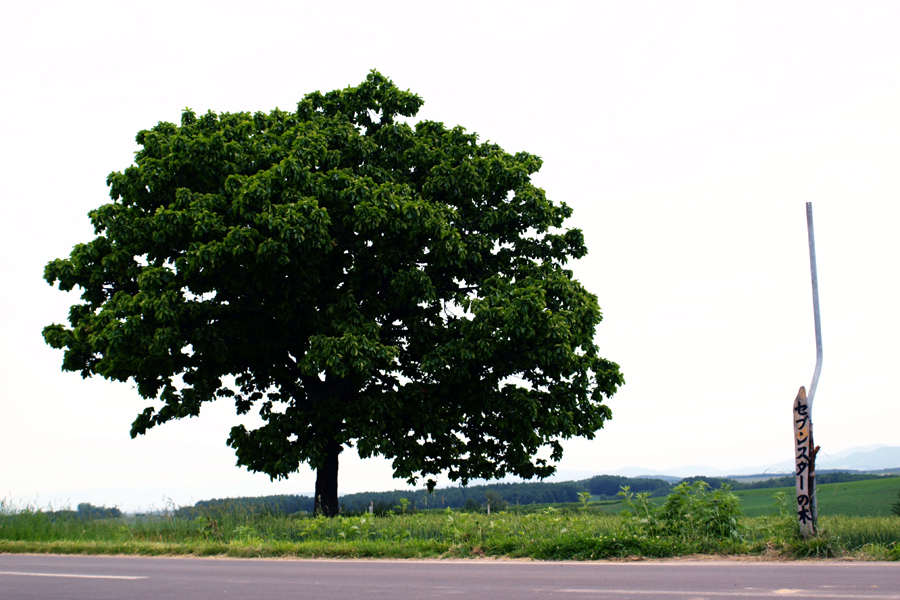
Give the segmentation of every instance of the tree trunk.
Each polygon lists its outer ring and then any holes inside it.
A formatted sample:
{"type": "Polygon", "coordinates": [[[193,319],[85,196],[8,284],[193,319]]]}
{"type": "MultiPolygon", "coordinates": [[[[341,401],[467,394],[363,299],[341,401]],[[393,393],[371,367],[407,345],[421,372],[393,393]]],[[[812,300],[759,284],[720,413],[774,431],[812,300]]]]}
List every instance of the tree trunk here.
{"type": "Polygon", "coordinates": [[[339,443],[332,441],[326,445],[326,458],[324,464],[317,469],[317,476],[315,488],[314,514],[329,517],[334,517],[339,513],[338,490],[338,469],[339,455],[342,449],[339,443]]]}

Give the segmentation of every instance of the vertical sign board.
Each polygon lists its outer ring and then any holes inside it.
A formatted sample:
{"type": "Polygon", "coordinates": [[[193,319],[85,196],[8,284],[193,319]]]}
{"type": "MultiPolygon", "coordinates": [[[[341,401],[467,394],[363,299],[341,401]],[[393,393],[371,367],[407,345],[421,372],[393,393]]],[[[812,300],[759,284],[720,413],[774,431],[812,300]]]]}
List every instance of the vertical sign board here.
{"type": "Polygon", "coordinates": [[[809,412],[809,407],[805,388],[801,386],[793,406],[793,413],[795,440],[796,490],[797,498],[797,512],[801,533],[806,537],[815,534],[816,499],[815,494],[815,452],[813,442],[812,423],[809,412]]]}

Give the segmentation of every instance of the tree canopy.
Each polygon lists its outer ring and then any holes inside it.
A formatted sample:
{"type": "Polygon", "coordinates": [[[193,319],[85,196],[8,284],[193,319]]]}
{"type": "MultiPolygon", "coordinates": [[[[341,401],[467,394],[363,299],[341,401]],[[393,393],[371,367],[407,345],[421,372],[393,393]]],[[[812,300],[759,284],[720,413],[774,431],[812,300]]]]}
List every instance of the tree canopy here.
{"type": "Polygon", "coordinates": [[[155,401],[133,421],[132,437],[173,419],[198,416],[205,401],[232,400],[239,415],[256,409],[265,423],[257,429],[234,426],[228,439],[240,465],[275,478],[285,477],[306,463],[317,470],[316,505],[325,515],[337,512],[338,454],[354,444],[361,457],[381,455],[392,460],[394,474],[411,482],[446,472],[451,479],[548,476],[563,453],[560,441],[573,436],[592,437],[612,414],[603,402],[624,382],[616,364],[599,356],[593,336],[602,316],[597,301],[564,266],[587,253],[581,230],[562,228],[572,209],[552,202],[530,181],[542,160],[523,151],[513,155],[463,129],[428,120],[410,124],[423,101],[373,70],[360,86],[305,96],[294,112],[197,114],[186,108],[180,126],[164,122],[138,133],[134,165],[108,176],[111,201],[88,213],[97,237],[45,266],[45,280],[63,290],[81,289],[81,301],[70,308],[69,325],[54,324],[43,329],[46,343],[64,351],[63,369],[120,381],[133,380],[140,397],[155,401]]]}

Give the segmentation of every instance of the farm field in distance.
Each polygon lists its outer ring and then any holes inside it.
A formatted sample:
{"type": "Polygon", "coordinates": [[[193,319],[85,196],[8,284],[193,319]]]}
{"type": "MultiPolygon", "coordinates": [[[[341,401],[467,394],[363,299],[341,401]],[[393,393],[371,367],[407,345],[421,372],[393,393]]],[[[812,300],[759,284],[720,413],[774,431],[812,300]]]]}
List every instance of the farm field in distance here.
{"type": "MultiPolygon", "coordinates": [[[[820,515],[837,515],[859,517],[890,516],[893,504],[898,501],[898,491],[900,491],[900,476],[862,481],[826,484],[817,486],[818,503],[820,515]]],[[[790,496],[795,493],[794,488],[772,488],[770,489],[746,490],[733,492],[740,498],[742,510],[746,516],[760,516],[777,513],[775,494],[781,491],[790,496]]]]}
{"type": "MultiPolygon", "coordinates": [[[[821,484],[817,486],[819,513],[824,516],[873,517],[887,517],[891,515],[891,508],[897,502],[900,491],[900,477],[886,477],[878,479],[841,483],[821,484]]],[[[783,493],[790,498],[796,493],[794,487],[783,487],[732,491],[740,500],[742,512],[748,517],[759,517],[778,514],[779,510],[776,494],[783,493]]],[[[623,503],[616,501],[599,501],[591,503],[591,508],[600,512],[615,514],[624,508],[623,503]]],[[[660,505],[666,498],[658,497],[651,500],[660,505]]],[[[560,506],[575,507],[577,503],[567,503],[560,506]]]]}

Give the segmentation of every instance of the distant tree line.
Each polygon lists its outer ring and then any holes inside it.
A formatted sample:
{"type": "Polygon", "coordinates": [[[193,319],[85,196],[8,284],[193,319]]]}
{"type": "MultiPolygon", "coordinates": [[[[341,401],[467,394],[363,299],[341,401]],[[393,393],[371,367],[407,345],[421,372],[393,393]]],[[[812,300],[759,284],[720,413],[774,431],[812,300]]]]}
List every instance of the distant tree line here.
{"type": "MultiPolygon", "coordinates": [[[[668,495],[671,486],[663,480],[612,476],[599,476],[587,480],[572,482],[541,482],[501,483],[467,486],[440,488],[429,494],[426,490],[398,490],[382,492],[366,492],[343,495],[340,499],[341,511],[345,513],[365,512],[371,506],[377,514],[392,512],[450,508],[471,510],[482,509],[489,503],[494,511],[506,506],[538,504],[576,503],[580,492],[587,491],[600,499],[615,499],[620,487],[628,484],[633,492],[649,492],[655,496],[668,495]],[[401,508],[401,498],[408,502],[407,508],[401,508]]],[[[275,512],[287,514],[312,511],[314,502],[313,497],[294,495],[277,495],[275,496],[228,498],[199,501],[192,507],[182,507],[176,512],[180,516],[193,516],[209,510],[234,510],[258,512],[275,512]]]]}
{"type": "Polygon", "coordinates": [[[423,490],[408,491],[372,492],[349,494],[341,497],[341,509],[350,512],[357,512],[367,509],[371,502],[374,506],[396,505],[400,498],[407,498],[415,510],[452,508],[457,509],[466,508],[471,509],[476,504],[480,506],[491,501],[488,492],[492,492],[509,505],[577,502],[579,492],[585,489],[581,482],[562,482],[558,483],[537,482],[533,483],[504,483],[459,487],[439,488],[430,494],[423,490]]]}
{"type": "Polygon", "coordinates": [[[115,507],[97,506],[87,503],[81,503],[77,505],[77,510],[65,509],[54,511],[47,511],[45,514],[52,520],[88,520],[116,518],[120,518],[122,514],[121,510],[115,507]]]}
{"type": "Polygon", "coordinates": [[[273,496],[228,498],[198,501],[193,507],[182,507],[176,510],[176,516],[190,517],[211,511],[234,511],[258,513],[292,514],[302,512],[312,512],[314,500],[312,497],[295,495],[271,495],[273,496]]]}
{"type": "MultiPolygon", "coordinates": [[[[582,481],[502,483],[440,488],[429,494],[426,490],[398,490],[382,492],[366,492],[343,495],[340,499],[341,513],[360,513],[368,511],[370,505],[377,515],[392,512],[413,512],[429,509],[445,509],[484,510],[488,503],[494,511],[507,507],[534,504],[574,503],[579,501],[578,493],[588,491],[595,500],[616,500],[620,490],[627,485],[633,493],[647,493],[654,497],[666,497],[675,485],[664,480],[653,478],[631,478],[622,476],[600,475],[582,481]]],[[[289,495],[228,498],[199,501],[192,507],[182,507],[175,513],[180,516],[190,517],[213,510],[290,514],[313,511],[314,500],[311,496],[289,495]]],[[[693,483],[701,480],[715,490],[725,483],[736,491],[745,490],[790,487],[795,484],[795,476],[790,475],[748,483],[726,478],[699,476],[684,478],[682,482],[693,483]]],[[[818,484],[839,483],[881,478],[881,475],[842,472],[818,472],[818,484]]]]}
{"type": "Polygon", "coordinates": [[[594,496],[599,496],[601,500],[616,499],[619,491],[627,485],[632,493],[648,493],[652,496],[667,496],[673,485],[664,480],[653,478],[631,478],[620,476],[602,475],[578,482],[594,496]]]}
{"type": "MultiPolygon", "coordinates": [[[[742,482],[731,479],[700,476],[688,477],[681,481],[691,483],[699,480],[705,482],[712,488],[719,488],[722,484],[726,484],[736,491],[744,490],[777,488],[794,486],[796,479],[793,474],[764,480],[752,482],[742,482]]],[[[819,471],[816,476],[817,484],[843,483],[883,478],[883,475],[864,473],[853,473],[838,471],[829,471],[825,472],[819,471]]]]}

